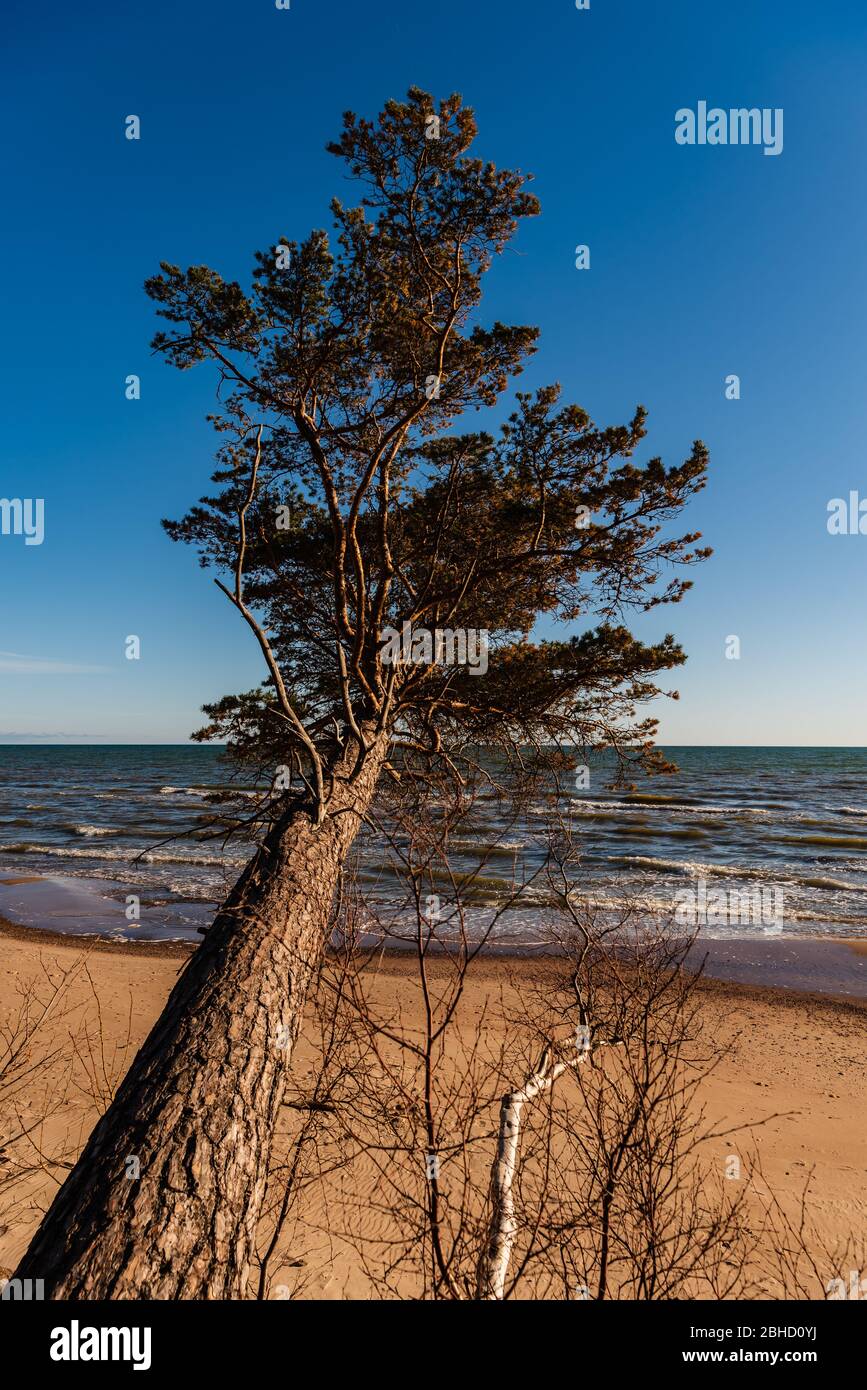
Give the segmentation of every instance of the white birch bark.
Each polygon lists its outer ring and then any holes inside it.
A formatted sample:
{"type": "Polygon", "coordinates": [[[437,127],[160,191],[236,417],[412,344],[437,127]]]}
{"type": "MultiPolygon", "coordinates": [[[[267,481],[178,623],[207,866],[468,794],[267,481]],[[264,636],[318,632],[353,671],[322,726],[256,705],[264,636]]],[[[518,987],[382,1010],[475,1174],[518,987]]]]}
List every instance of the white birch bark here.
{"type": "Polygon", "coordinates": [[[522,1114],[524,1107],[551,1089],[556,1081],[566,1070],[583,1062],[590,1053],[589,1040],[583,1028],[578,1031],[575,1056],[552,1064],[550,1049],[546,1048],[535,1070],[520,1089],[507,1093],[501,1100],[498,1151],[492,1168],[491,1187],[491,1217],[487,1244],[480,1260],[477,1292],[480,1299],[494,1301],[503,1300],[517,1228],[515,1216],[513,1187],[518,1165],[522,1114]]]}

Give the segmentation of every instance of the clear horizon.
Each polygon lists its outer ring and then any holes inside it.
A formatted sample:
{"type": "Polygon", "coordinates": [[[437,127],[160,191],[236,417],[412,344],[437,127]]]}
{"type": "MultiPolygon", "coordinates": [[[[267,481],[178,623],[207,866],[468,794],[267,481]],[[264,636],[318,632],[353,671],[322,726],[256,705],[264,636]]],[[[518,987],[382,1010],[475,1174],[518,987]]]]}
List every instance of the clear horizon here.
{"type": "MultiPolygon", "coordinates": [[[[161,747],[224,748],[229,745],[214,742],[202,743],[190,740],[144,740],[115,741],[53,740],[48,736],[43,740],[35,741],[22,738],[0,737],[0,747],[161,747]]],[[[828,751],[867,750],[867,744],[835,744],[739,743],[681,743],[658,740],[654,746],[663,749],[694,748],[713,749],[790,749],[794,751],[824,750],[828,751]]]]}

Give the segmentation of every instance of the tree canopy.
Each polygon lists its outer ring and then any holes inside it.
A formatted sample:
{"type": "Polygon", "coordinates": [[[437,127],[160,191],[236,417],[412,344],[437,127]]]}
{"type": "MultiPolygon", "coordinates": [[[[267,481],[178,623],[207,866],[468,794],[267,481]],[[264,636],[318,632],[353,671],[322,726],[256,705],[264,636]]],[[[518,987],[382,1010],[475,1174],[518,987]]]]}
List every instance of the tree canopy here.
{"type": "Polygon", "coordinates": [[[463,748],[481,743],[537,751],[570,745],[614,746],[649,766],[655,721],[640,717],[636,707],[659,693],[658,674],[686,659],[672,635],[646,645],[626,627],[626,614],[678,602],[690,584],[679,571],[708,555],[697,532],[668,535],[668,524],[705,484],[708,451],[698,440],[683,463],[633,462],[646,430],[642,406],[627,425],[598,429],[580,406],[563,403],[557,385],[517,394],[508,419],[470,431],[468,415],[494,408],[537,346],[537,327],[480,322],[483,278],[524,219],[540,212],[526,176],[474,158],[475,116],[456,94],[439,103],[415,87],[404,102],[389,101],[374,122],[345,113],[341,137],[327,148],[346,164],[360,196],[352,208],[333,200],[333,237],[318,229],[301,242],[282,237],[256,255],[249,289],[201,265],[184,270],[166,263],[146,287],[168,324],[153,346],[179,369],[210,361],[220,375],[216,488],[181,520],[164,522],[169,536],[192,544],[256,636],[268,671],[263,686],[205,706],[209,721],[198,737],[226,739],[235,755],[267,765],[293,763],[322,812],[329,765],[350,738],[361,762],[372,739],[389,734],[402,756],[444,761],[458,776],[463,748]],[[486,669],[437,661],[386,659],[386,634],[419,631],[488,633],[486,669]],[[561,641],[533,639],[542,616],[582,628],[561,641]]]}

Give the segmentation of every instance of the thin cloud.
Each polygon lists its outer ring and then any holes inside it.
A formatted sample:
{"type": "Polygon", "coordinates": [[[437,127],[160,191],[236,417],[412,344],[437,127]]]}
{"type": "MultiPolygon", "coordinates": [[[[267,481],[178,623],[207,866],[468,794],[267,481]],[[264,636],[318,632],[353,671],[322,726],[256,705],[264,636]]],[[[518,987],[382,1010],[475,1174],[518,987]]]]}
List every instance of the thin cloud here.
{"type": "Polygon", "coordinates": [[[16,653],[0,651],[0,674],[15,675],[62,675],[105,674],[110,673],[111,668],[103,666],[59,660],[54,658],[35,657],[16,653]]]}

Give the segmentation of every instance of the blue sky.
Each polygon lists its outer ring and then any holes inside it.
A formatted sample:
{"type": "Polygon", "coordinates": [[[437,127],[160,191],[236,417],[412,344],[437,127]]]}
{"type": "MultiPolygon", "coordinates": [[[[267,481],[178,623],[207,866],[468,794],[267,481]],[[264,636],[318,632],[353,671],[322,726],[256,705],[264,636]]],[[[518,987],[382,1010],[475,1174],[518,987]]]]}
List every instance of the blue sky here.
{"type": "Polygon", "coordinates": [[[635,624],[647,639],[672,628],[690,653],[687,667],[671,676],[682,697],[661,707],[663,743],[864,744],[867,659],[863,606],[867,537],[827,534],[827,501],[867,487],[864,445],[867,176],[864,103],[867,9],[863,2],[594,0],[584,13],[570,0],[442,0],[434,6],[336,0],[294,0],[288,12],[266,1],[149,4],[10,5],[0,104],[7,139],[0,374],[5,404],[0,497],[45,497],[47,534],[41,547],[0,535],[0,741],[185,741],[205,700],[256,684],[262,673],[253,640],[187,548],[170,544],[158,521],[181,514],[203,492],[211,468],[213,380],[206,370],[178,374],[148,352],[156,321],[141,284],[161,260],[207,264],[244,281],[255,249],[329,223],[329,196],[350,196],[341,165],[323,150],[348,107],[369,115],[416,83],[440,97],[458,89],[478,113],[480,154],[533,173],[542,209],[487,278],[487,316],[540,325],[541,346],[520,388],[555,379],[602,424],[626,421],[639,400],[651,410],[645,454],[679,461],[699,436],[711,447],[711,483],[688,516],[716,551],[684,603],[635,624]],[[784,152],[769,158],[757,147],[681,147],[674,142],[675,110],[708,105],[784,108],[784,152]],[[124,139],[124,118],[134,112],[143,122],[140,142],[124,139]],[[124,399],[127,374],[142,376],[142,400],[124,399]],[[576,244],[590,244],[591,270],[574,269],[576,244]],[[141,661],[124,659],[124,638],[141,636],[141,661]],[[741,376],[741,400],[725,400],[724,378],[741,376]],[[724,658],[729,634],[741,637],[741,660],[724,658]]]}

